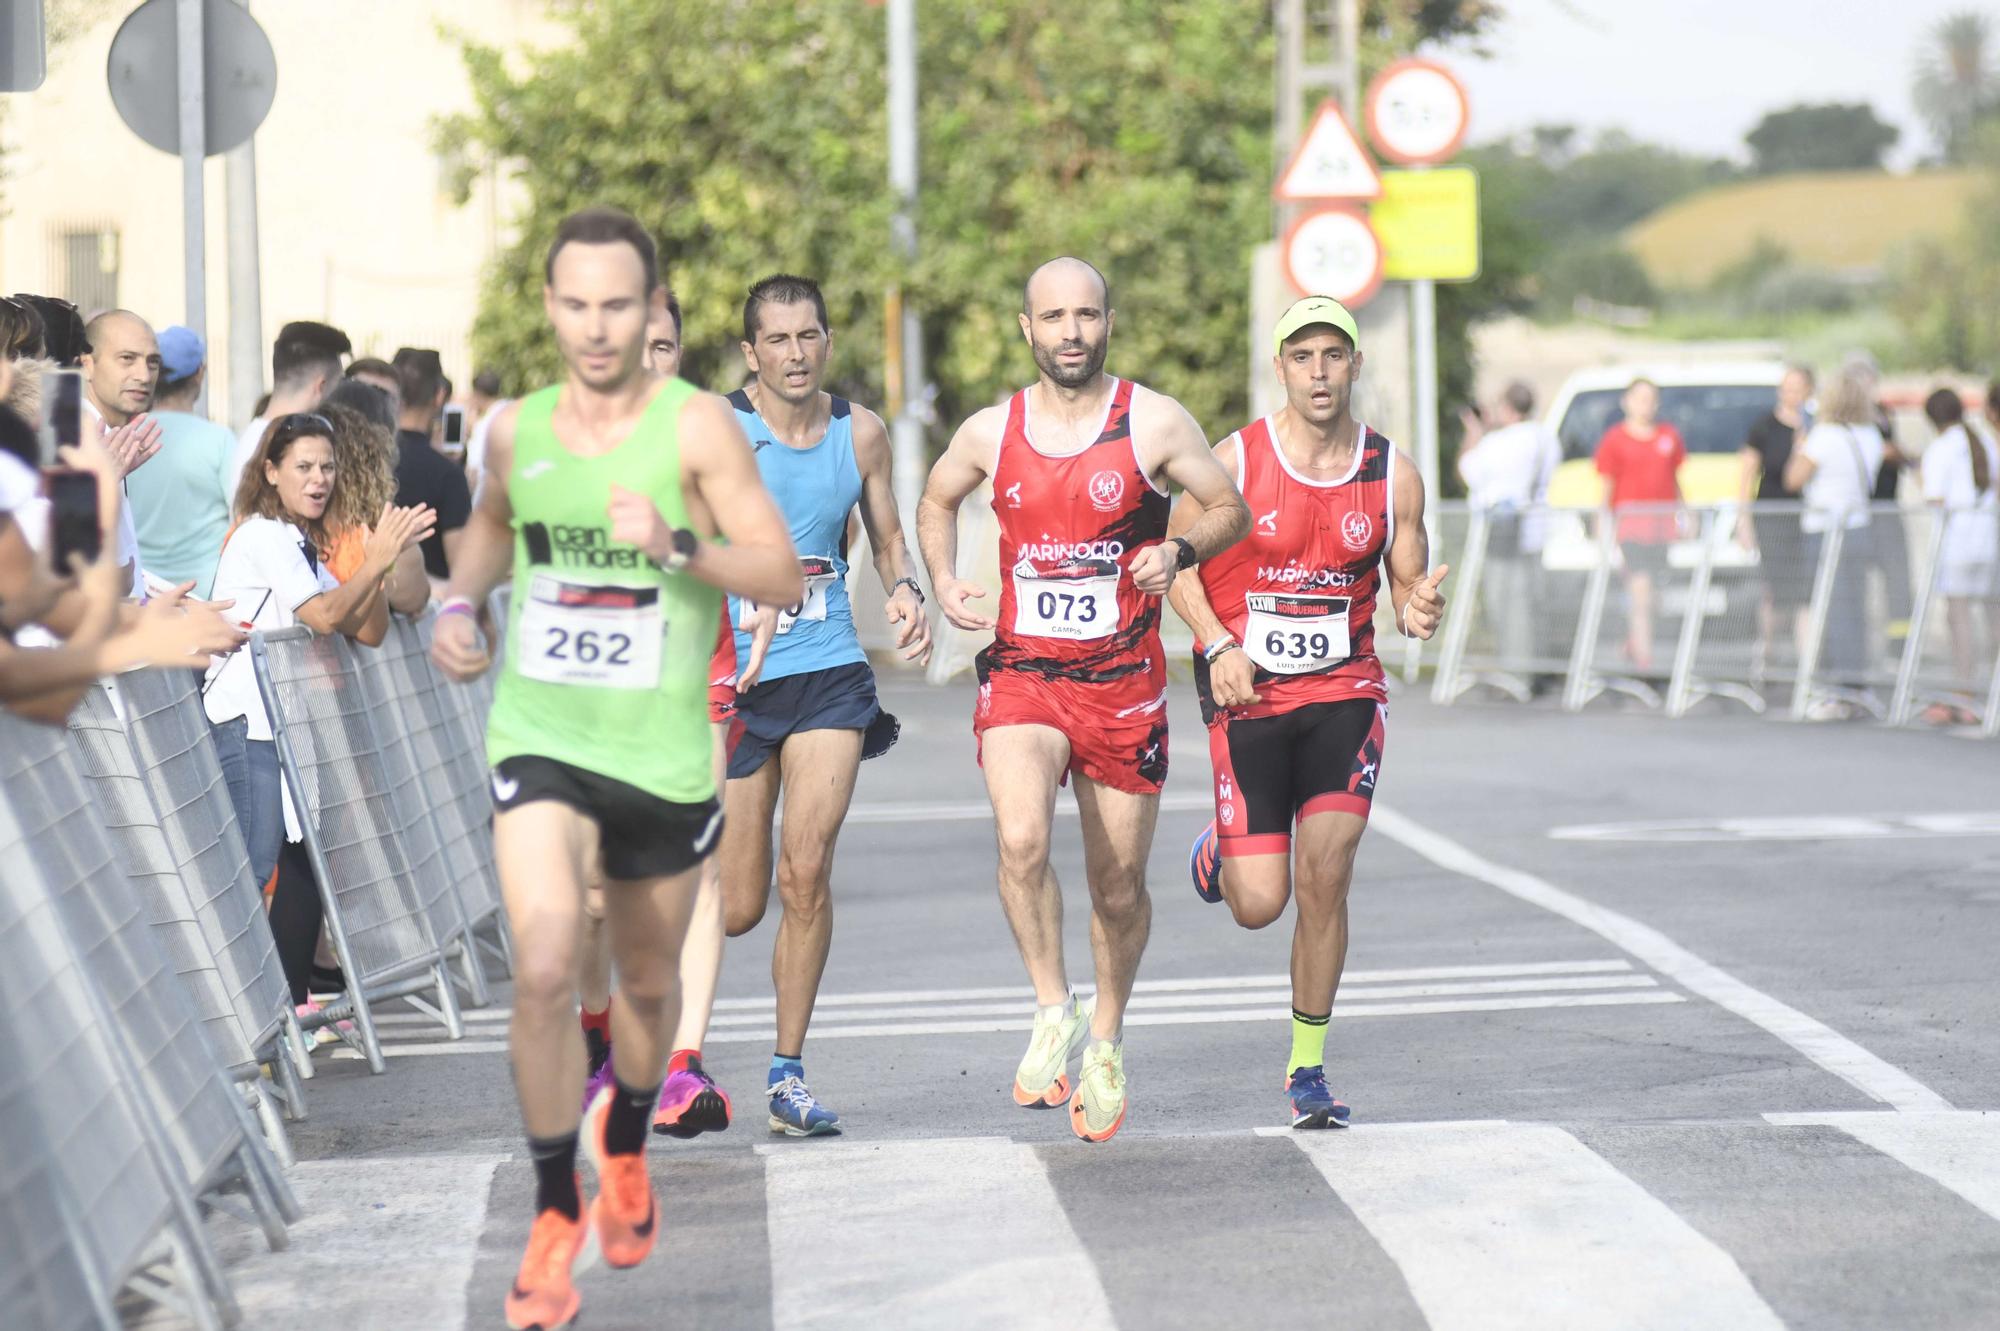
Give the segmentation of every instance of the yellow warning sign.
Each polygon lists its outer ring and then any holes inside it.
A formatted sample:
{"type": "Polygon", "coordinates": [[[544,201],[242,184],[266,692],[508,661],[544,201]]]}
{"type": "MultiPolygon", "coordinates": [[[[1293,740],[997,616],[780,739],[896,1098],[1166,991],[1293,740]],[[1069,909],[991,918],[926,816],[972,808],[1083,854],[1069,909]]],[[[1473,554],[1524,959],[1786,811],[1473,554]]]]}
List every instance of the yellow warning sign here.
{"type": "Polygon", "coordinates": [[[1383,250],[1383,276],[1389,280],[1469,281],[1479,276],[1480,264],[1477,175],[1470,167],[1446,167],[1423,170],[1382,170],[1382,196],[1370,206],[1370,221],[1383,250]]]}

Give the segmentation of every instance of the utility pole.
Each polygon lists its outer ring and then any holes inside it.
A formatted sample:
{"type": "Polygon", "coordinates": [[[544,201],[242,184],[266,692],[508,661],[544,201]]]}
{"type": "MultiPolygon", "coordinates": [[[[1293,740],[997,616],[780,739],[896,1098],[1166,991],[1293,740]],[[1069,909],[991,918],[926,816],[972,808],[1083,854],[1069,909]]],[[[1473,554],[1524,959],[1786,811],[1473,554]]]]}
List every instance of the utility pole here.
{"type": "MultiPolygon", "coordinates": [[[[918,130],[916,0],[888,0],[888,104],[890,188],[896,204],[891,236],[898,256],[907,270],[917,256],[918,130]]],[[[905,301],[900,281],[890,295],[890,351],[893,461],[896,497],[912,550],[915,516],[927,473],[924,420],[928,407],[921,328],[916,311],[905,301]]]]}
{"type": "MultiPolygon", "coordinates": [[[[261,280],[256,165],[254,136],[225,155],[226,185],[229,320],[227,425],[234,430],[252,419],[263,385],[264,347],[261,318],[261,280]]],[[[247,12],[250,0],[238,0],[247,12]]]]}
{"type": "Polygon", "coordinates": [[[204,168],[206,153],[206,127],[203,0],[177,0],[176,15],[179,150],[182,166],[184,214],[185,322],[197,335],[206,339],[206,300],[204,168]]]}

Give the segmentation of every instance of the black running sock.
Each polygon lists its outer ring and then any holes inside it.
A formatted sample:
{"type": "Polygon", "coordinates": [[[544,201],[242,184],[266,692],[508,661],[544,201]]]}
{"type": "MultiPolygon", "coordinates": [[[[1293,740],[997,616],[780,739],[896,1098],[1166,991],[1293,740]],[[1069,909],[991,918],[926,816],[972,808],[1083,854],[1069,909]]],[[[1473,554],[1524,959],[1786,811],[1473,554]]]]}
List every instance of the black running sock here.
{"type": "Polygon", "coordinates": [[[611,1096],[605,1132],[605,1152],[615,1155],[637,1154],[643,1150],[660,1094],[660,1086],[656,1083],[649,1089],[632,1089],[614,1074],[615,1093],[611,1096]]]}
{"type": "Polygon", "coordinates": [[[536,1212],[554,1208],[573,1221],[579,1219],[582,1206],[577,1184],[575,1164],[579,1141],[579,1133],[572,1133],[552,1138],[528,1138],[528,1144],[537,1177],[536,1212]]]}

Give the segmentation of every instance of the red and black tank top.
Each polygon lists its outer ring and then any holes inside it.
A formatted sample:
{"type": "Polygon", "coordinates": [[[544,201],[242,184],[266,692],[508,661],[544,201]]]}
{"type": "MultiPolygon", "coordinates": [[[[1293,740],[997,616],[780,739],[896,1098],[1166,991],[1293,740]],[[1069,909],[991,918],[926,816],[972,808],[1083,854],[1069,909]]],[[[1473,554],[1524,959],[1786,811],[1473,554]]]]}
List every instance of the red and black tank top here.
{"type": "Polygon", "coordinates": [[[1042,453],[1031,439],[1027,389],[1014,394],[993,473],[993,506],[999,524],[1001,591],[995,640],[978,658],[981,681],[998,672],[1019,671],[1100,688],[1092,697],[1114,712],[1155,705],[1164,694],[1165,666],[1159,635],[1161,600],[1141,593],[1131,581],[1129,566],[1141,548],[1164,540],[1170,500],[1142,468],[1131,431],[1132,383],[1115,379],[1104,423],[1093,443],[1079,452],[1058,456],[1042,453]]]}
{"type": "MultiPolygon", "coordinates": [[[[1386,696],[1382,667],[1375,653],[1374,622],[1385,553],[1393,538],[1394,446],[1380,434],[1358,423],[1355,462],[1346,477],[1320,482],[1299,475],[1284,457],[1268,416],[1236,433],[1240,489],[1253,515],[1250,536],[1199,566],[1199,575],[1214,612],[1256,665],[1257,704],[1230,712],[1245,717],[1281,714],[1310,703],[1364,697],[1381,702],[1386,696]]],[[[1206,716],[1212,712],[1206,664],[1197,648],[1196,674],[1206,716]]]]}

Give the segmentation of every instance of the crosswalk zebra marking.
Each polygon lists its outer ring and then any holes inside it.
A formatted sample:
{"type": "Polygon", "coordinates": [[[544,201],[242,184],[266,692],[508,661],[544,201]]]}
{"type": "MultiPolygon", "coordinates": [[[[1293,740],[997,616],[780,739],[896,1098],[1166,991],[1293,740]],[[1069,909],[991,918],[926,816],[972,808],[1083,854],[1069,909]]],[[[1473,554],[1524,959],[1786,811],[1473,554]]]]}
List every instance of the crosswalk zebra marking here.
{"type": "Polygon", "coordinates": [[[1735,1331],[1778,1331],[1783,1325],[1730,1256],[1647,1191],[1562,1129],[1545,1123],[1479,1123],[1362,1126],[1339,1133],[1294,1133],[1287,1129],[1259,1130],[1291,1139],[1396,1263],[1434,1331],[1680,1331],[1688,1327],[1728,1327],[1735,1331]]]}
{"type": "Polygon", "coordinates": [[[1838,1129],[1948,1189],[2000,1221],[2000,1112],[1953,1111],[1924,1113],[1889,1113],[1866,1111],[1820,1113],[1765,1114],[1765,1120],[1780,1126],[1827,1126],[1838,1129]]]}
{"type": "Polygon", "coordinates": [[[1110,1331],[1115,1325],[1102,1284],[1032,1146],[995,1137],[893,1143],[790,1143],[757,1147],[765,1161],[774,1327],[778,1330],[928,1324],[945,1311],[954,1328],[1049,1328],[1053,1331],[1110,1331]]]}

